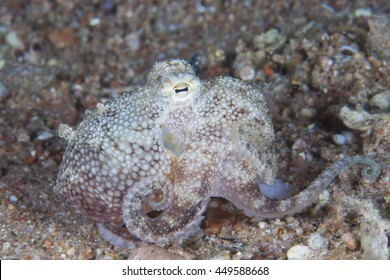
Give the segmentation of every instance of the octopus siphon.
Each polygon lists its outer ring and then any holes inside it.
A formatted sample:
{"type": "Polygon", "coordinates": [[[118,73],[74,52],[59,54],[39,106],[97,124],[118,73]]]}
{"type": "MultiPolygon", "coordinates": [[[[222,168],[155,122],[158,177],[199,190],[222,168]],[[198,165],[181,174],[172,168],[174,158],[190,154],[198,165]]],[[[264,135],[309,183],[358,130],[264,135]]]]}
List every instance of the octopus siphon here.
{"type": "Polygon", "coordinates": [[[54,190],[58,197],[73,209],[97,223],[99,232],[107,241],[116,246],[132,248],[142,243],[159,243],[181,242],[198,230],[209,201],[211,197],[221,197],[228,200],[250,217],[265,218],[282,217],[300,212],[316,201],[321,193],[342,170],[356,164],[368,165],[363,175],[370,180],[379,176],[380,168],[372,158],[361,156],[345,157],[330,166],[303,191],[293,196],[289,195],[290,186],[276,179],[277,167],[274,130],[265,96],[260,90],[235,78],[219,77],[206,81],[200,80],[188,62],[178,59],[155,63],[148,76],[146,84],[98,106],[95,111],[89,112],[75,131],[63,123],[59,128],[59,135],[68,142],[54,190]]]}

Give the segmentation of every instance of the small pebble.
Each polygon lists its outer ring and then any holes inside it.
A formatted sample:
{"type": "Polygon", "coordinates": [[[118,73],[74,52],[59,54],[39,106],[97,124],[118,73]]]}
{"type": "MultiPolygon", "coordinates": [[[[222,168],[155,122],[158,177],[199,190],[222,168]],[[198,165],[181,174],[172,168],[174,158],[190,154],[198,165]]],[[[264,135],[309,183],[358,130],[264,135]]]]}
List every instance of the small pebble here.
{"type": "Polygon", "coordinates": [[[58,61],[54,58],[52,58],[48,61],[47,65],[53,67],[58,65],[58,61]]]}
{"type": "Polygon", "coordinates": [[[18,142],[22,142],[26,143],[30,141],[30,137],[27,131],[23,128],[17,130],[16,137],[18,142]]]}
{"type": "Polygon", "coordinates": [[[351,131],[343,131],[342,134],[346,139],[347,144],[348,143],[352,143],[354,135],[351,131]]]}
{"type": "Polygon", "coordinates": [[[140,46],[140,39],[137,33],[129,33],[125,38],[125,40],[131,51],[135,52],[139,50],[140,46]]]}
{"type": "Polygon", "coordinates": [[[283,65],[285,61],[283,56],[279,54],[274,54],[271,59],[272,59],[273,62],[283,65]]]}
{"type": "Polygon", "coordinates": [[[292,228],[298,228],[299,226],[299,221],[293,217],[286,217],[285,219],[287,224],[292,228]]]}
{"type": "Polygon", "coordinates": [[[42,246],[43,247],[47,249],[52,247],[50,246],[54,245],[53,244],[50,240],[46,240],[42,246]]]}
{"type": "Polygon", "coordinates": [[[242,80],[252,80],[255,76],[256,73],[254,68],[253,67],[249,65],[244,65],[246,66],[241,67],[239,71],[239,75],[242,80]]]}
{"type": "Polygon", "coordinates": [[[62,28],[62,29],[51,31],[48,36],[50,41],[53,45],[54,47],[59,49],[62,48],[68,47],[76,43],[76,37],[73,30],[70,28],[62,28]]]}
{"type": "Polygon", "coordinates": [[[20,248],[18,247],[14,249],[14,252],[16,255],[20,254],[20,248]]]}
{"type": "Polygon", "coordinates": [[[333,135],[333,140],[336,144],[340,145],[344,145],[346,142],[346,137],[344,135],[340,134],[337,134],[333,135]]]}
{"type": "Polygon", "coordinates": [[[308,244],[311,249],[316,250],[322,249],[327,246],[327,243],[325,239],[318,233],[314,233],[310,235],[308,239],[308,244]]]}
{"type": "Polygon", "coordinates": [[[100,25],[101,21],[99,18],[95,17],[93,18],[89,21],[89,25],[92,26],[96,26],[100,25]]]}
{"type": "Polygon", "coordinates": [[[16,196],[12,195],[9,196],[9,201],[13,203],[17,202],[17,200],[18,200],[16,196]]]}
{"type": "Polygon", "coordinates": [[[9,93],[9,91],[0,81],[0,101],[4,100],[8,97],[9,93]]]}
{"type": "Polygon", "coordinates": [[[306,142],[303,139],[299,138],[294,142],[294,143],[292,147],[293,150],[298,150],[306,148],[307,146],[306,142]]]}
{"type": "Polygon", "coordinates": [[[70,256],[74,256],[75,252],[75,248],[73,247],[69,248],[67,251],[67,255],[70,256]]]}
{"type": "Polygon", "coordinates": [[[297,228],[295,231],[296,235],[300,237],[301,236],[304,234],[304,230],[301,228],[297,228]]]}
{"type": "Polygon", "coordinates": [[[343,235],[341,239],[343,243],[345,243],[346,244],[348,249],[351,250],[355,250],[357,247],[357,243],[356,239],[352,233],[347,233],[343,235]]]}
{"type": "Polygon", "coordinates": [[[324,190],[319,196],[319,201],[317,205],[320,207],[322,207],[328,204],[329,203],[330,195],[330,194],[328,190],[324,190]]]}
{"type": "Polygon", "coordinates": [[[283,37],[279,32],[279,31],[275,29],[271,29],[266,32],[261,34],[254,37],[254,45],[259,49],[264,49],[271,46],[276,45],[281,38],[282,37],[283,37]]]}
{"type": "Polygon", "coordinates": [[[314,110],[310,108],[302,108],[300,111],[300,115],[304,117],[308,117],[309,118],[314,116],[315,114],[315,110],[314,110]]]}
{"type": "Polygon", "coordinates": [[[306,160],[306,156],[305,152],[301,152],[297,155],[303,160],[306,160]]]}
{"type": "Polygon", "coordinates": [[[102,256],[103,250],[99,248],[98,248],[96,250],[96,258],[98,258],[101,254],[102,256]]]}
{"type": "Polygon", "coordinates": [[[260,229],[262,229],[266,228],[266,225],[268,225],[264,222],[259,222],[258,225],[260,229]]]}
{"type": "Polygon", "coordinates": [[[3,252],[9,251],[8,250],[11,246],[12,245],[8,242],[4,242],[3,246],[3,250],[2,248],[3,252]]]}
{"type": "Polygon", "coordinates": [[[128,259],[131,260],[181,260],[184,258],[180,256],[172,253],[171,253],[164,249],[156,246],[146,246],[142,247],[139,247],[133,250],[131,254],[129,255],[128,259]]]}
{"type": "Polygon", "coordinates": [[[369,8],[359,8],[354,11],[354,15],[357,17],[370,17],[372,14],[372,10],[369,8]]]}
{"type": "Polygon", "coordinates": [[[377,94],[370,99],[370,105],[373,106],[380,108],[378,109],[386,110],[390,108],[390,91],[384,91],[384,92],[377,94]]]}
{"type": "Polygon", "coordinates": [[[370,123],[374,117],[370,114],[364,111],[360,110],[355,110],[351,109],[347,106],[343,106],[345,107],[342,107],[339,113],[339,117],[346,126],[352,129],[363,131],[370,129],[371,126],[370,123]]]}
{"type": "Polygon", "coordinates": [[[7,43],[13,48],[16,49],[24,49],[24,47],[25,47],[23,42],[19,37],[16,32],[11,31],[11,32],[8,33],[5,38],[7,43]]]}
{"type": "Polygon", "coordinates": [[[53,138],[55,136],[50,132],[46,131],[42,131],[44,132],[39,133],[36,139],[37,140],[43,141],[46,140],[53,138]]]}
{"type": "Polygon", "coordinates": [[[313,255],[312,251],[308,246],[300,245],[296,245],[292,247],[287,251],[287,258],[290,260],[302,260],[311,259],[313,255]]]}

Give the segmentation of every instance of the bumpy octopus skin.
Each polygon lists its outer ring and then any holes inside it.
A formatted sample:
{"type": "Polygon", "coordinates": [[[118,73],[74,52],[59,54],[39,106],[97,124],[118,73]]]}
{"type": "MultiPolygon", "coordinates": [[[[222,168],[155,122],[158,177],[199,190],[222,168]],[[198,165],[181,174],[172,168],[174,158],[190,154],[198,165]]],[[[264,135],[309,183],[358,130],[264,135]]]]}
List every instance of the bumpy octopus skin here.
{"type": "Polygon", "coordinates": [[[223,197],[230,201],[247,215],[262,218],[272,218],[295,214],[308,207],[343,169],[356,164],[367,164],[373,172],[364,174],[368,178],[378,177],[380,169],[373,159],[360,156],[343,158],[328,168],[302,192],[288,198],[289,186],[276,179],[277,168],[274,144],[275,138],[272,123],[264,95],[261,91],[239,80],[228,77],[220,77],[204,82],[200,81],[189,64],[185,60],[175,59],[155,64],[148,76],[146,84],[104,104],[98,104],[97,109],[87,114],[76,130],[64,125],[59,126],[59,134],[68,142],[54,190],[61,200],[65,201],[71,208],[98,223],[98,228],[101,235],[114,245],[132,248],[138,243],[164,243],[184,240],[198,229],[210,197],[223,197]]]}

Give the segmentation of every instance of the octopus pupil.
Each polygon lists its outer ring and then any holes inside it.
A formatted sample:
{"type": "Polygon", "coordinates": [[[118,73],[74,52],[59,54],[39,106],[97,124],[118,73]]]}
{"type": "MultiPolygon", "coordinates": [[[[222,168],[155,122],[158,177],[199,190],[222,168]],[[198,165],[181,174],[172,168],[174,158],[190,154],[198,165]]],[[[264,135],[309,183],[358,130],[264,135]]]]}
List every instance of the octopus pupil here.
{"type": "Polygon", "coordinates": [[[178,89],[175,89],[175,93],[188,92],[189,91],[188,87],[186,87],[184,88],[179,89],[181,88],[178,89]]]}

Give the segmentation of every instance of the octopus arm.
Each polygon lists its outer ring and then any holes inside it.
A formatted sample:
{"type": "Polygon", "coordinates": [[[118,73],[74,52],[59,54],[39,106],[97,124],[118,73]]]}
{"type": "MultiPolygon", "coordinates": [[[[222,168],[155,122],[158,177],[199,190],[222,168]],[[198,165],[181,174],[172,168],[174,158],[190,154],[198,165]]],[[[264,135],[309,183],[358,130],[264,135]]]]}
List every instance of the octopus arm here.
{"type": "MultiPolygon", "coordinates": [[[[373,180],[379,176],[380,170],[379,165],[372,159],[368,157],[357,156],[343,158],[336,162],[325,170],[303,191],[289,198],[280,200],[273,200],[266,197],[262,192],[261,184],[253,180],[253,182],[244,186],[237,184],[237,180],[231,180],[224,174],[219,173],[219,186],[218,195],[223,197],[229,200],[238,208],[243,210],[245,214],[252,217],[265,218],[275,218],[292,215],[302,211],[316,201],[319,196],[342,171],[353,166],[358,164],[367,165],[363,170],[362,174],[365,179],[373,180]]],[[[278,187],[278,183],[273,187],[278,187]]]]}
{"type": "Polygon", "coordinates": [[[124,228],[119,226],[115,226],[109,223],[98,223],[97,226],[98,231],[102,238],[108,242],[112,245],[117,247],[124,248],[133,249],[140,245],[140,240],[137,238],[133,236],[124,228]]]}
{"type": "Polygon", "coordinates": [[[185,163],[182,163],[176,173],[175,185],[173,185],[170,179],[166,176],[160,175],[142,180],[135,185],[125,196],[122,208],[123,214],[123,219],[129,232],[143,241],[154,243],[166,243],[172,241],[182,241],[197,230],[203,218],[202,214],[206,209],[209,199],[209,195],[207,189],[201,181],[195,180],[188,180],[188,178],[192,178],[191,169],[187,167],[185,163]],[[172,200],[166,201],[164,197],[172,197],[172,200]],[[156,200],[156,194],[160,197],[161,201],[156,200]],[[165,207],[160,207],[161,203],[165,207]]]}

